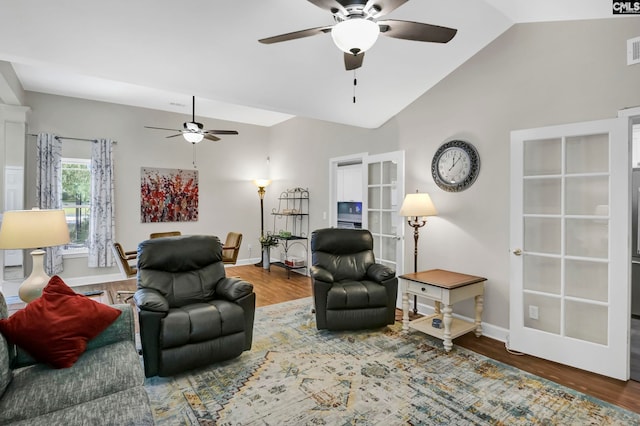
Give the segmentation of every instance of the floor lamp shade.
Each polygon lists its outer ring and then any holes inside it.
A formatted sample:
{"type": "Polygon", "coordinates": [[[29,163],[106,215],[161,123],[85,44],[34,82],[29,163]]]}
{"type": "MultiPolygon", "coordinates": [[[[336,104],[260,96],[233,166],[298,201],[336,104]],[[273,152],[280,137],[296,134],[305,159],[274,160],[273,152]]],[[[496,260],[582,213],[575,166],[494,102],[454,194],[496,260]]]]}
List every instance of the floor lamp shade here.
{"type": "MultiPolygon", "coordinates": [[[[426,217],[438,215],[438,213],[430,197],[427,193],[417,193],[407,194],[404,200],[399,213],[400,215],[408,218],[407,223],[414,228],[414,273],[417,273],[418,269],[418,248],[419,228],[424,226],[426,223],[426,217]]],[[[414,296],[414,303],[413,310],[414,314],[417,314],[417,296],[414,296]]]]}
{"type": "Polygon", "coordinates": [[[70,239],[69,232],[65,217],[64,210],[44,210],[34,209],[32,210],[24,210],[8,211],[4,213],[0,230],[0,249],[37,249],[31,252],[33,263],[32,273],[21,285],[19,291],[20,298],[27,303],[40,296],[44,287],[50,278],[44,271],[44,252],[41,248],[56,246],[68,243],[70,239]]]}
{"type": "Polygon", "coordinates": [[[437,215],[438,213],[430,197],[427,193],[414,193],[410,194],[407,194],[401,207],[400,215],[406,217],[424,217],[437,215]]]}

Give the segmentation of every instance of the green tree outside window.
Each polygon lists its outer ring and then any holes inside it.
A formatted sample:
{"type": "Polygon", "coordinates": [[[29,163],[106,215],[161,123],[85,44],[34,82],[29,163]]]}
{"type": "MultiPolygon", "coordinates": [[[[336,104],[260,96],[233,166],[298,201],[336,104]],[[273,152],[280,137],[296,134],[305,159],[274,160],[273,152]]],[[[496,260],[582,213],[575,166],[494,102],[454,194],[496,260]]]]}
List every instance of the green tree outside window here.
{"type": "Polygon", "coordinates": [[[62,166],[62,202],[70,234],[71,242],[65,246],[65,249],[82,248],[87,246],[87,242],[89,230],[89,218],[91,187],[91,178],[90,161],[85,159],[63,159],[62,166]]]}

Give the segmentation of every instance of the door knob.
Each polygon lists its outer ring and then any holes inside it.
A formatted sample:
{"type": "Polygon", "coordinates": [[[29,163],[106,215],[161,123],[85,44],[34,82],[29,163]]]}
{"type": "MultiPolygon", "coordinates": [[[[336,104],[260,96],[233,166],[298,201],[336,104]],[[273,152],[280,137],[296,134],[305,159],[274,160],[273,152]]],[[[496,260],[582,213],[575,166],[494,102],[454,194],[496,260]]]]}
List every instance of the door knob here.
{"type": "Polygon", "coordinates": [[[518,248],[518,249],[513,250],[513,254],[517,256],[521,256],[522,254],[522,250],[518,248]]]}

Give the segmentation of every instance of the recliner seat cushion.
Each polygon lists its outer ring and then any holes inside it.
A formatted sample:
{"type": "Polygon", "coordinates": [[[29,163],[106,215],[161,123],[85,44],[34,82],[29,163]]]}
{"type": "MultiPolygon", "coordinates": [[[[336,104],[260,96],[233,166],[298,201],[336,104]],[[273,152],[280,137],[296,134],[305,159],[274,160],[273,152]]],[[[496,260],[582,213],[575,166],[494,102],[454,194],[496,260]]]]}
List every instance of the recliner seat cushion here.
{"type": "Polygon", "coordinates": [[[344,282],[335,283],[328,292],[327,297],[327,309],[351,309],[379,307],[385,307],[387,304],[387,295],[386,288],[379,284],[369,281],[342,281],[344,282]]]}
{"type": "Polygon", "coordinates": [[[217,299],[204,303],[197,303],[179,308],[170,309],[168,315],[162,320],[163,324],[161,331],[161,347],[165,349],[180,346],[191,343],[201,342],[244,331],[244,311],[241,306],[231,302],[217,299]]]}

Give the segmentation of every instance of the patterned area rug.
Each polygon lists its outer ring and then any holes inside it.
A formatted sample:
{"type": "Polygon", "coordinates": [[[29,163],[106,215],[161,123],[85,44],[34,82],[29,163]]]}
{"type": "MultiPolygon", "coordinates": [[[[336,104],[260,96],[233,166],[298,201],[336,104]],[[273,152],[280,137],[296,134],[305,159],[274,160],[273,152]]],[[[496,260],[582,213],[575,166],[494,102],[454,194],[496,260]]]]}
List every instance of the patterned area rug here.
{"type": "Polygon", "coordinates": [[[317,331],[311,310],[312,300],[308,298],[257,309],[253,348],[236,359],[169,378],[148,378],[145,385],[150,397],[156,421],[160,425],[351,425],[355,424],[376,425],[422,424],[427,425],[623,425],[640,424],[640,415],[625,410],[456,346],[448,355],[441,347],[441,342],[416,331],[403,335],[400,324],[378,330],[354,332],[337,332],[317,331]]]}

